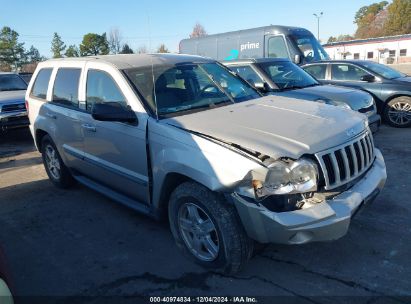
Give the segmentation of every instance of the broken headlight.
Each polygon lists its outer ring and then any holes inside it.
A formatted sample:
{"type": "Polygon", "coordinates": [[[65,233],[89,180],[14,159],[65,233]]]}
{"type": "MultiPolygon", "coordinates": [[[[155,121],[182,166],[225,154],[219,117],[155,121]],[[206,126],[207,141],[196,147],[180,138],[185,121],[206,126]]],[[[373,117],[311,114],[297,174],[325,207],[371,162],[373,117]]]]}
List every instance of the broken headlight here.
{"type": "Polygon", "coordinates": [[[276,195],[298,193],[312,192],[317,190],[318,173],[316,164],[310,160],[306,159],[301,159],[297,161],[289,163],[279,160],[268,165],[268,170],[265,181],[253,180],[253,186],[257,197],[263,197],[269,195],[276,195]]]}

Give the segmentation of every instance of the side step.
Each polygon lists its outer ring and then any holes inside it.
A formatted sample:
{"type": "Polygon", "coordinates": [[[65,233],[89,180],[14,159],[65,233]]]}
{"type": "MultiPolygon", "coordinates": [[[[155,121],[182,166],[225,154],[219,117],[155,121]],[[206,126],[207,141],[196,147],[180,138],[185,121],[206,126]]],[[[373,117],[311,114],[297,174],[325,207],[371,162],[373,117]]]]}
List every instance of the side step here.
{"type": "Polygon", "coordinates": [[[115,201],[120,203],[138,212],[142,213],[151,217],[156,218],[151,209],[145,204],[136,200],[134,200],[107,187],[100,184],[82,175],[72,175],[77,181],[86,186],[110,198],[115,201]]]}

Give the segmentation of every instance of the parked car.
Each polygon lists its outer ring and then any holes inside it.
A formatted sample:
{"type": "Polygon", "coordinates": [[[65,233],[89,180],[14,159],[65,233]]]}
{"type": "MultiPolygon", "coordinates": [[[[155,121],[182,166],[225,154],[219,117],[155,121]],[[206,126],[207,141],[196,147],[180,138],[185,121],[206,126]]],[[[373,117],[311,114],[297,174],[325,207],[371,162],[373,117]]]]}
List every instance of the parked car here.
{"type": "Polygon", "coordinates": [[[49,60],[39,64],[30,83],[26,96],[29,105],[30,129],[37,147],[42,154],[46,171],[51,181],[58,187],[68,187],[74,179],[134,209],[157,218],[168,215],[171,230],[179,248],[201,265],[231,273],[238,271],[252,255],[254,240],[263,243],[300,244],[315,241],[335,240],[346,234],[352,217],[359,208],[373,200],[383,187],[387,176],[384,161],[379,150],[375,148],[366,117],[359,113],[329,105],[276,96],[263,97],[242,79],[214,60],[199,57],[167,54],[119,55],[49,60]]]}
{"type": "Polygon", "coordinates": [[[310,64],[303,66],[305,70],[321,82],[325,84],[333,84],[350,87],[366,91],[373,95],[379,112],[387,123],[394,127],[411,127],[411,77],[397,71],[385,65],[370,61],[358,60],[344,60],[342,61],[324,61],[310,64]]]}
{"type": "Polygon", "coordinates": [[[13,73],[5,73],[0,72],[0,131],[4,131],[8,129],[23,127],[27,127],[29,123],[26,110],[24,97],[26,92],[27,86],[26,82],[17,74],[13,73]]]}
{"type": "Polygon", "coordinates": [[[222,62],[224,64],[263,93],[272,95],[289,97],[312,101],[325,103],[354,110],[364,114],[368,117],[370,128],[373,132],[377,131],[381,122],[380,116],[377,112],[376,106],[373,98],[370,94],[363,91],[328,85],[322,85],[305,71],[287,59],[261,58],[263,59],[250,59],[222,62]]]}

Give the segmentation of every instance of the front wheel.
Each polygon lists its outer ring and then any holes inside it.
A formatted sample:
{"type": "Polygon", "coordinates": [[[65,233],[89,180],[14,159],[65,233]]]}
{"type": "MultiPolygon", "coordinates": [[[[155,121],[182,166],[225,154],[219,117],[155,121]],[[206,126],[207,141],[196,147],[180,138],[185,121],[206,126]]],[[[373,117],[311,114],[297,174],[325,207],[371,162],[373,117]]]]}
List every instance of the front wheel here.
{"type": "Polygon", "coordinates": [[[409,127],[411,126],[411,98],[406,96],[402,96],[393,99],[387,103],[384,109],[383,115],[386,122],[390,125],[394,127],[400,128],[409,127]]]}
{"type": "Polygon", "coordinates": [[[172,194],[169,203],[169,215],[170,227],[178,247],[188,256],[196,262],[204,267],[230,274],[240,271],[252,255],[253,247],[253,242],[246,234],[234,207],[217,194],[198,184],[193,182],[186,182],[177,187],[172,194]]]}

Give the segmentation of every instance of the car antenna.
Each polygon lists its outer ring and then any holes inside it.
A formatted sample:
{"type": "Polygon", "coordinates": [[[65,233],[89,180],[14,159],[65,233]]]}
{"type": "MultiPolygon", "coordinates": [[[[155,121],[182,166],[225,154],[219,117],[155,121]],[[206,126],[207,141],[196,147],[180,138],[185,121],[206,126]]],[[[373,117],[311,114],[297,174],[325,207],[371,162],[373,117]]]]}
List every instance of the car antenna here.
{"type": "MultiPolygon", "coordinates": [[[[150,58],[151,66],[152,77],[153,85],[153,89],[155,112],[156,120],[158,121],[159,119],[158,114],[157,99],[156,92],[156,88],[154,72],[154,66],[153,61],[152,54],[149,54],[150,58]]],[[[151,53],[151,29],[150,20],[150,16],[147,12],[148,27],[149,43],[149,49],[151,53]]]]}

